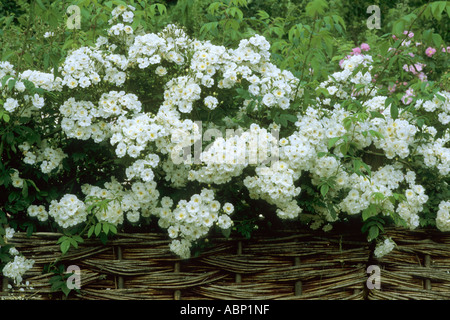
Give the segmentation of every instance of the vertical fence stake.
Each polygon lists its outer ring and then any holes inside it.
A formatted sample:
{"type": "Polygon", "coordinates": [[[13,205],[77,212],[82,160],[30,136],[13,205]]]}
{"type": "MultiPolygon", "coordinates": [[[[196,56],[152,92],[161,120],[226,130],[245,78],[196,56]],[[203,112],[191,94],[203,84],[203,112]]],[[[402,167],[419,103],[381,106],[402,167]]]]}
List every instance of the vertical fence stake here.
{"type": "MultiPolygon", "coordinates": [[[[119,275],[118,278],[118,289],[123,289],[124,287],[124,280],[123,276],[119,275]]],[[[123,258],[123,256],[121,247],[117,247],[117,258],[120,262],[123,258]]]]}
{"type": "MultiPolygon", "coordinates": [[[[296,280],[294,289],[295,291],[295,296],[301,296],[302,294],[302,281],[297,281],[296,280]]],[[[300,262],[300,257],[295,257],[295,266],[300,266],[301,260],[300,262]]]]}
{"type": "MultiPolygon", "coordinates": [[[[174,293],[174,300],[181,300],[181,292],[180,290],[176,290],[174,293]]],[[[180,263],[178,260],[176,263],[175,261],[174,271],[175,273],[179,273],[180,271],[180,263]]]]}
{"type": "MultiPolygon", "coordinates": [[[[424,258],[424,264],[426,268],[430,268],[431,266],[431,259],[430,255],[426,254],[424,258]]],[[[427,290],[431,290],[431,280],[429,279],[425,279],[424,282],[424,289],[427,290]]]]}
{"type": "MultiPolygon", "coordinates": [[[[242,242],[240,241],[238,241],[237,255],[241,255],[242,253],[242,242]]],[[[241,274],[237,273],[236,273],[235,277],[235,281],[236,283],[240,283],[242,282],[242,278],[241,274]]]]}
{"type": "Polygon", "coordinates": [[[0,281],[2,286],[1,291],[4,292],[2,293],[7,292],[8,288],[8,279],[6,277],[0,276],[0,281]]]}

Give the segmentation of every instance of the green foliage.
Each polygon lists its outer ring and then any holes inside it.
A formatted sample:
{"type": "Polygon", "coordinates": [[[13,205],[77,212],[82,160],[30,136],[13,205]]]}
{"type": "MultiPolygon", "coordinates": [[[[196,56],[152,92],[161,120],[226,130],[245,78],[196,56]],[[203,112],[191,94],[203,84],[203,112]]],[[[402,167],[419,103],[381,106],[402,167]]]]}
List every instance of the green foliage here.
{"type": "Polygon", "coordinates": [[[76,291],[76,292],[80,293],[80,289],[72,289],[68,287],[67,283],[68,279],[72,274],[66,272],[66,266],[61,263],[53,263],[45,266],[43,270],[43,274],[54,274],[50,277],[49,282],[51,286],[51,291],[55,293],[59,293],[59,292],[63,293],[65,297],[68,297],[72,290],[76,291]]]}
{"type": "Polygon", "coordinates": [[[68,236],[63,236],[58,239],[57,244],[60,244],[60,248],[62,253],[64,254],[68,252],[71,246],[72,247],[76,249],[77,249],[79,243],[83,243],[85,241],[78,235],[72,235],[68,236]]]}

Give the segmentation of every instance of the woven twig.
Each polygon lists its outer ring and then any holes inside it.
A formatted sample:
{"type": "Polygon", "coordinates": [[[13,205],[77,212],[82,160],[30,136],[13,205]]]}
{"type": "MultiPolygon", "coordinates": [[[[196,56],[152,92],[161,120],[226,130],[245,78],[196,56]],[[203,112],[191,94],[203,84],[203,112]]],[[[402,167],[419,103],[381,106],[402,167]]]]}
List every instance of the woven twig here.
{"type": "Polygon", "coordinates": [[[373,260],[381,266],[381,290],[370,290],[368,297],[370,299],[378,299],[425,300],[433,300],[450,299],[450,237],[449,233],[444,233],[433,230],[419,230],[411,231],[400,229],[387,229],[387,235],[392,238],[397,245],[393,252],[380,259],[373,260]]]}
{"type": "Polygon", "coordinates": [[[60,249],[56,242],[61,235],[50,233],[37,233],[30,237],[17,232],[13,240],[19,251],[36,262],[33,268],[27,272],[25,279],[33,286],[33,290],[2,292],[3,297],[22,297],[28,299],[53,299],[62,296],[51,292],[49,281],[52,274],[42,274],[44,265],[58,261],[66,265],[75,264],[80,267],[82,284],[80,292],[69,295],[69,299],[125,300],[147,299],[158,300],[185,299],[218,299],[223,300],[280,299],[284,300],[305,299],[450,299],[450,235],[422,230],[413,232],[406,230],[388,229],[387,232],[399,246],[381,260],[372,259],[373,252],[361,234],[331,234],[302,233],[290,231],[248,239],[238,239],[210,238],[210,246],[197,256],[187,260],[181,260],[169,251],[170,239],[165,235],[156,233],[140,234],[119,234],[105,245],[96,240],[88,239],[78,248],[61,257],[60,249]],[[370,290],[366,289],[367,267],[371,264],[378,264],[381,269],[381,290],[370,290]],[[430,258],[424,261],[427,254],[430,258]]]}

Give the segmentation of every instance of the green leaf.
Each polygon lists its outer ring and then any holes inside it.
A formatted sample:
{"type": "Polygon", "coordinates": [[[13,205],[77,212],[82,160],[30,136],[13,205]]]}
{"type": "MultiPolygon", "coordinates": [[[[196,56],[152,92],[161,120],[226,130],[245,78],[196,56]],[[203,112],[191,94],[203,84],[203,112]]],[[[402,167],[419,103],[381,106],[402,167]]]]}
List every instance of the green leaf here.
{"type": "Polygon", "coordinates": [[[334,205],[329,203],[328,205],[327,203],[327,209],[329,210],[330,216],[333,218],[331,219],[336,219],[337,217],[337,213],[335,209],[334,205]]]}
{"type": "Polygon", "coordinates": [[[78,243],[74,238],[70,238],[68,239],[70,243],[74,248],[78,248],[78,243]]]}
{"type": "Polygon", "coordinates": [[[70,244],[70,239],[68,238],[66,239],[62,242],[60,246],[61,250],[62,253],[64,254],[69,250],[70,246],[71,242],[70,244]]]}
{"type": "Polygon", "coordinates": [[[17,79],[15,78],[10,78],[12,79],[8,81],[8,86],[9,90],[12,90],[14,87],[16,83],[17,79]]]}
{"type": "Polygon", "coordinates": [[[361,171],[360,170],[360,169],[362,165],[362,161],[361,161],[358,159],[354,159],[353,162],[353,168],[354,172],[358,174],[358,175],[362,175],[361,171]]]}
{"type": "Polygon", "coordinates": [[[401,35],[405,29],[405,21],[401,19],[394,23],[394,25],[392,31],[395,35],[401,35]]]}
{"type": "Polygon", "coordinates": [[[343,121],[343,125],[346,130],[349,131],[353,123],[353,119],[350,117],[346,117],[343,121]]]}
{"type": "Polygon", "coordinates": [[[432,30],[430,29],[426,30],[424,30],[422,34],[422,38],[427,42],[428,42],[428,43],[432,41],[432,30]]]}
{"type": "Polygon", "coordinates": [[[423,127],[425,123],[425,119],[421,118],[417,118],[416,121],[416,125],[420,128],[422,128],[423,127]]]}
{"type": "Polygon", "coordinates": [[[116,226],[115,226],[111,224],[110,224],[109,228],[111,233],[113,234],[117,234],[117,230],[116,226]]]}
{"type": "Polygon", "coordinates": [[[377,131],[373,130],[369,130],[368,132],[373,136],[380,139],[382,139],[385,137],[382,134],[377,131]]]}
{"type": "Polygon", "coordinates": [[[336,143],[337,141],[341,139],[341,137],[333,137],[335,138],[330,138],[328,141],[328,147],[329,149],[333,147],[336,143]]]}
{"type": "Polygon", "coordinates": [[[97,223],[95,227],[95,235],[98,237],[100,234],[102,230],[102,225],[101,223],[97,223]]]}
{"type": "Polygon", "coordinates": [[[362,160],[361,164],[367,172],[367,174],[370,178],[371,174],[371,168],[363,161],[362,160]]]}
{"type": "Polygon", "coordinates": [[[379,234],[379,230],[378,226],[374,225],[370,227],[369,232],[369,239],[372,240],[376,239],[377,238],[379,234]]]}
{"type": "Polygon", "coordinates": [[[65,294],[66,298],[69,294],[71,290],[71,289],[68,288],[66,283],[65,284],[65,281],[61,287],[61,291],[65,294]]]}
{"type": "Polygon", "coordinates": [[[94,232],[95,226],[91,226],[88,231],[87,236],[90,238],[94,232]]]}
{"type": "Polygon", "coordinates": [[[110,233],[109,232],[109,225],[108,223],[104,223],[103,226],[103,232],[106,234],[110,233]]]}
{"type": "Polygon", "coordinates": [[[362,217],[363,221],[365,221],[372,217],[373,217],[376,212],[376,205],[372,204],[370,204],[368,208],[364,209],[362,213],[362,217]]]}
{"type": "Polygon", "coordinates": [[[435,46],[439,48],[440,47],[442,42],[442,38],[439,34],[433,33],[432,36],[433,44],[434,42],[435,46]]]}
{"type": "Polygon", "coordinates": [[[372,118],[378,118],[385,119],[385,116],[379,112],[375,111],[371,111],[370,113],[371,113],[372,118]]]}
{"type": "Polygon", "coordinates": [[[398,117],[399,112],[398,108],[396,104],[392,104],[390,109],[390,113],[393,120],[396,120],[398,117]]]}
{"type": "Polygon", "coordinates": [[[443,96],[437,93],[434,95],[440,100],[444,102],[446,101],[446,98],[443,96]]]}
{"type": "Polygon", "coordinates": [[[28,196],[28,185],[26,181],[26,180],[23,181],[22,194],[24,198],[27,198],[28,196]]]}
{"type": "Polygon", "coordinates": [[[227,228],[229,229],[222,229],[222,233],[224,237],[228,239],[230,237],[231,233],[231,228],[227,228]]]}
{"type": "Polygon", "coordinates": [[[41,0],[36,0],[36,2],[43,11],[46,11],[47,9],[44,4],[43,4],[41,0]]]}
{"type": "Polygon", "coordinates": [[[294,123],[298,121],[298,120],[297,116],[291,114],[287,114],[285,113],[280,115],[280,119],[283,119],[283,122],[286,123],[286,127],[288,121],[294,123]]]}
{"type": "Polygon", "coordinates": [[[63,236],[61,237],[57,240],[57,244],[59,244],[66,240],[68,237],[67,236],[63,236]]]}
{"type": "Polygon", "coordinates": [[[84,242],[83,238],[80,237],[82,236],[76,235],[75,234],[72,238],[78,243],[82,243],[84,242]]]}
{"type": "Polygon", "coordinates": [[[106,234],[105,233],[101,233],[99,239],[100,237],[101,242],[104,244],[106,244],[108,239],[106,234]]]}
{"type": "Polygon", "coordinates": [[[259,10],[258,9],[257,14],[261,20],[266,20],[270,18],[270,15],[266,12],[263,10],[259,10]]]}
{"type": "MultiPolygon", "coordinates": [[[[54,292],[59,291],[57,290],[62,290],[62,288],[65,284],[66,283],[60,280],[58,281],[54,281],[50,283],[52,283],[51,287],[51,291],[54,292]]],[[[59,279],[62,277],[58,276],[59,279]]]]}
{"type": "Polygon", "coordinates": [[[317,16],[323,15],[328,6],[327,2],[323,0],[312,0],[314,1],[309,1],[307,5],[306,4],[305,12],[307,16],[313,19],[317,19],[317,16]]]}
{"type": "Polygon", "coordinates": [[[431,8],[432,14],[435,19],[439,21],[442,19],[442,14],[445,9],[446,9],[447,1],[436,1],[431,4],[431,8]]]}
{"type": "Polygon", "coordinates": [[[324,184],[320,187],[320,191],[323,197],[325,197],[328,192],[330,187],[329,185],[325,183],[326,184],[324,184]]]}
{"type": "Polygon", "coordinates": [[[342,144],[339,149],[340,149],[340,151],[343,155],[347,155],[347,153],[348,153],[350,149],[350,145],[347,143],[343,144],[342,144]]]}
{"type": "Polygon", "coordinates": [[[38,193],[39,191],[40,193],[40,189],[35,185],[37,184],[33,183],[35,182],[29,179],[25,180],[32,185],[38,193]]]}

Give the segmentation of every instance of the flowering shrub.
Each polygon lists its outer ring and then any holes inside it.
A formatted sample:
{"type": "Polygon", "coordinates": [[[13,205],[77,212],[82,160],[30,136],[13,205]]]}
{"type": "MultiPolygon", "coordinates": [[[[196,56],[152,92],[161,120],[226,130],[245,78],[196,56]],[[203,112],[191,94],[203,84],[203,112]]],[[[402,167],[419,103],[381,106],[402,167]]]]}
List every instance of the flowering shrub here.
{"type": "Polygon", "coordinates": [[[228,47],[188,35],[183,28],[170,23],[157,33],[133,27],[135,7],[122,5],[114,9],[105,36],[99,36],[93,45],[74,48],[52,72],[33,70],[18,70],[8,61],[0,62],[1,106],[0,184],[4,206],[0,212],[1,257],[3,274],[20,282],[23,273],[33,265],[7,244],[15,231],[57,230],[65,234],[59,241],[63,254],[83,241],[82,236],[98,236],[103,242],[119,231],[132,232],[156,227],[165,230],[172,241],[169,249],[182,258],[189,258],[196,244],[213,232],[220,231],[226,236],[236,232],[249,236],[262,217],[267,221],[296,222],[328,232],[337,223],[350,224],[360,222],[369,241],[380,241],[376,253],[383,256],[395,246],[382,235],[384,225],[390,224],[411,229],[433,225],[442,231],[450,231],[449,179],[450,167],[450,94],[444,80],[429,73],[428,65],[448,60],[449,48],[428,48],[409,31],[382,39],[381,44],[362,43],[334,61],[334,71],[323,78],[315,78],[314,62],[307,71],[312,81],[272,62],[271,46],[266,37],[256,34],[240,40],[236,47],[228,47]]]}

